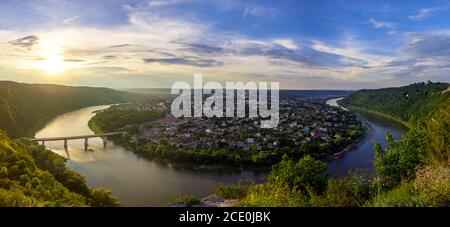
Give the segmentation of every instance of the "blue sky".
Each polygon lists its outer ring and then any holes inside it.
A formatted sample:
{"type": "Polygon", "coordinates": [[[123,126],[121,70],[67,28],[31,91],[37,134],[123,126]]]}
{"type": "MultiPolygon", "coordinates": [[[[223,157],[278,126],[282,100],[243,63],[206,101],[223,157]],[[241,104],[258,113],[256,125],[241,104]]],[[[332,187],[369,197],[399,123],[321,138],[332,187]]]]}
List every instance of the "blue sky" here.
{"type": "Polygon", "coordinates": [[[282,88],[316,89],[352,89],[397,86],[426,80],[450,82],[450,1],[439,0],[419,1],[407,0],[385,1],[353,0],[282,0],[278,1],[260,0],[247,1],[229,0],[109,0],[90,1],[85,0],[0,0],[0,48],[4,49],[0,55],[0,79],[28,82],[116,87],[170,87],[173,82],[181,80],[190,81],[194,73],[203,73],[207,80],[223,81],[279,81],[282,88]]]}

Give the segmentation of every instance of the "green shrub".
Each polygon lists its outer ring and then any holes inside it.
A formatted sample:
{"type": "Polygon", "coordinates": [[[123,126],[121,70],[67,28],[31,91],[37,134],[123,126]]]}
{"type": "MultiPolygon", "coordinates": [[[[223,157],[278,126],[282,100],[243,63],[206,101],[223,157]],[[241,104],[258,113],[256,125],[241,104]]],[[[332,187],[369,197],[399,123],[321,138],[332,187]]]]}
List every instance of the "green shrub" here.
{"type": "Polygon", "coordinates": [[[225,185],[227,184],[218,184],[215,190],[215,194],[225,199],[240,199],[244,198],[247,194],[249,189],[253,183],[254,182],[249,182],[249,184],[245,184],[242,182],[238,182],[240,183],[225,185]]]}
{"type": "Polygon", "coordinates": [[[305,193],[309,188],[316,192],[321,192],[324,188],[326,184],[325,167],[324,163],[320,161],[314,160],[311,156],[307,155],[300,159],[298,163],[294,163],[287,155],[284,155],[282,161],[278,164],[274,166],[269,178],[269,182],[277,184],[285,184],[290,187],[305,193]]]}
{"type": "Polygon", "coordinates": [[[389,146],[385,149],[382,149],[380,144],[376,143],[374,147],[376,157],[374,163],[377,175],[381,177],[385,181],[387,185],[395,187],[397,185],[403,180],[409,180],[414,179],[414,174],[417,168],[426,163],[426,151],[425,132],[419,129],[411,129],[401,140],[397,141],[393,139],[391,134],[387,132],[386,138],[389,146]]]}
{"type": "Polygon", "coordinates": [[[417,207],[425,205],[425,200],[415,189],[412,183],[408,182],[400,183],[400,186],[391,190],[377,194],[373,201],[371,205],[377,207],[417,207]]]}
{"type": "Polygon", "coordinates": [[[112,194],[111,190],[106,189],[102,188],[96,188],[92,190],[91,195],[90,202],[89,204],[94,207],[114,207],[121,206],[116,198],[112,196],[112,194]]]}
{"type": "Polygon", "coordinates": [[[248,192],[246,197],[241,200],[239,205],[247,207],[287,207],[304,206],[308,203],[300,192],[295,190],[284,184],[267,183],[265,184],[259,184],[251,187],[248,192]]]}
{"type": "Polygon", "coordinates": [[[169,205],[182,205],[187,207],[191,207],[192,206],[198,205],[201,203],[200,199],[196,196],[192,195],[181,195],[179,196],[170,202],[169,201],[169,205]]]}
{"type": "Polygon", "coordinates": [[[425,200],[425,206],[450,206],[450,171],[449,167],[444,164],[440,165],[432,166],[426,166],[419,169],[416,173],[416,178],[413,183],[415,189],[421,194],[422,194],[425,200]]]}

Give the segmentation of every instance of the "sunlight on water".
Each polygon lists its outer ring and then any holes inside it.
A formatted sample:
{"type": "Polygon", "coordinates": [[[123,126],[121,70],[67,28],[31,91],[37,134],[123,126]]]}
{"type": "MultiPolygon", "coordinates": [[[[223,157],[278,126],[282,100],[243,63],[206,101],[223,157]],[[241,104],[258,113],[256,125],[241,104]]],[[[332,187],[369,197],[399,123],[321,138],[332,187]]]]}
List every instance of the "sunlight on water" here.
{"type": "MultiPolygon", "coordinates": [[[[149,161],[136,155],[120,146],[116,146],[110,141],[105,149],[101,138],[91,138],[88,151],[84,151],[84,139],[68,141],[68,152],[64,150],[64,141],[45,142],[46,147],[61,155],[70,159],[66,165],[86,177],[86,181],[89,187],[104,187],[112,190],[123,206],[166,206],[168,202],[181,194],[191,194],[199,196],[208,196],[218,183],[234,183],[242,179],[253,178],[257,183],[265,180],[266,174],[249,171],[242,171],[238,173],[215,173],[204,171],[197,171],[177,169],[169,165],[164,165],[153,161],[149,161]]],[[[97,110],[106,108],[109,106],[97,106],[82,109],[59,116],[36,134],[35,138],[84,135],[93,134],[87,126],[89,120],[96,114],[92,113],[97,110]]]]}
{"type": "MultiPolygon", "coordinates": [[[[35,137],[38,138],[56,137],[67,136],[90,135],[94,134],[85,124],[95,115],[94,111],[95,111],[107,108],[109,106],[97,106],[95,107],[89,107],[62,115],[56,118],[45,126],[45,128],[36,133],[35,137]]],[[[45,142],[45,146],[49,149],[62,156],[76,162],[88,162],[108,158],[108,146],[105,150],[102,140],[99,138],[89,138],[89,148],[86,152],[84,149],[84,139],[74,140],[68,140],[68,150],[64,150],[64,141],[51,141],[45,142]]],[[[113,147],[110,144],[109,147],[113,147]]]]}
{"type": "MultiPolygon", "coordinates": [[[[350,151],[341,158],[330,162],[327,166],[327,169],[330,174],[338,176],[344,176],[351,171],[357,170],[362,173],[371,174],[374,172],[374,168],[373,163],[375,156],[373,147],[375,142],[379,142],[384,147],[386,147],[387,143],[385,136],[387,132],[391,133],[394,139],[401,139],[404,134],[408,131],[408,128],[401,124],[390,119],[374,114],[367,113],[361,112],[363,113],[358,113],[360,117],[364,118],[371,127],[371,131],[368,136],[357,148],[350,151]]],[[[333,106],[338,106],[337,101],[341,99],[332,99],[327,101],[327,104],[333,106]]]]}

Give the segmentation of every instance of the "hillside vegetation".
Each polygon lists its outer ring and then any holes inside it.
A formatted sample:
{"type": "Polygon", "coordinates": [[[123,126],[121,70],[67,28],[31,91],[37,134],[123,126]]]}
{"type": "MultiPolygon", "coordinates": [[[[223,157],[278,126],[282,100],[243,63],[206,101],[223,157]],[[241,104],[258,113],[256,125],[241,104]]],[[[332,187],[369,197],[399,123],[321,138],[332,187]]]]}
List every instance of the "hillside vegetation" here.
{"type": "Polygon", "coordinates": [[[449,84],[437,83],[421,83],[404,87],[373,90],[363,90],[356,92],[340,102],[347,107],[375,112],[406,122],[410,127],[410,131],[400,140],[394,140],[388,132],[387,136],[388,146],[383,149],[378,143],[374,143],[375,159],[374,164],[376,172],[374,176],[364,176],[357,173],[350,173],[345,177],[336,179],[329,177],[326,173],[324,163],[307,156],[297,162],[293,162],[287,156],[278,164],[274,166],[266,184],[237,185],[219,185],[215,193],[229,199],[240,199],[240,206],[336,206],[341,207],[352,206],[407,206],[411,207],[424,206],[450,206],[450,171],[448,159],[450,148],[450,94],[449,84]]]}
{"type": "Polygon", "coordinates": [[[49,120],[57,115],[84,107],[122,102],[127,101],[127,93],[105,88],[77,87],[62,86],[58,85],[30,84],[26,84],[7,81],[0,81],[0,129],[6,131],[8,135],[14,138],[26,136],[30,137],[49,120]]]}
{"type": "Polygon", "coordinates": [[[119,205],[117,200],[111,196],[111,191],[104,189],[90,189],[86,186],[84,178],[79,174],[65,167],[65,159],[39,145],[23,140],[13,141],[6,136],[4,132],[0,132],[0,207],[23,206],[115,206],[119,205]]]}
{"type": "Polygon", "coordinates": [[[450,147],[450,86],[446,83],[429,83],[419,83],[397,88],[390,88],[371,90],[362,90],[354,93],[340,102],[343,106],[380,113],[402,121],[407,124],[413,129],[411,134],[420,131],[425,138],[426,149],[443,160],[447,158],[450,147]]]}
{"type": "Polygon", "coordinates": [[[65,159],[37,144],[24,139],[9,139],[21,137],[30,137],[49,120],[58,115],[84,107],[96,105],[117,103],[126,101],[129,96],[126,93],[104,88],[72,87],[55,85],[25,84],[6,81],[0,81],[0,207],[8,206],[115,206],[119,205],[118,201],[112,196],[111,191],[104,189],[91,189],[87,187],[83,176],[65,167],[65,159]]]}
{"type": "Polygon", "coordinates": [[[390,88],[367,90],[367,89],[358,91],[345,98],[340,103],[345,106],[355,107],[377,112],[385,114],[402,121],[411,124],[415,124],[425,119],[429,119],[435,112],[440,110],[450,96],[450,92],[446,90],[450,85],[446,83],[419,83],[397,88],[390,88]]]}

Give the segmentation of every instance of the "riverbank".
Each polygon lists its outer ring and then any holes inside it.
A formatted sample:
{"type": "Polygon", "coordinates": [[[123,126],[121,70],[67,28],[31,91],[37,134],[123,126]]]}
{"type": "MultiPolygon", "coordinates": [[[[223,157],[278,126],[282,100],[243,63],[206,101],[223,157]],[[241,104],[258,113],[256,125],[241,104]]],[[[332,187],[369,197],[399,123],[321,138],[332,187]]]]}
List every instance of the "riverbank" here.
{"type": "Polygon", "coordinates": [[[89,119],[88,126],[93,133],[94,131],[94,134],[101,134],[105,133],[103,131],[94,121],[90,120],[89,119]]]}
{"type": "Polygon", "coordinates": [[[371,124],[357,113],[354,114],[357,114],[358,118],[361,122],[364,128],[364,135],[362,136],[353,143],[347,146],[340,151],[333,154],[332,158],[335,160],[339,159],[343,157],[349,152],[356,150],[370,138],[374,135],[374,129],[371,124]]]}
{"type": "Polygon", "coordinates": [[[362,108],[353,106],[347,106],[345,107],[354,112],[365,112],[381,116],[382,117],[392,120],[403,125],[408,128],[410,128],[412,127],[411,123],[409,123],[400,119],[384,113],[367,109],[366,108],[362,108]]]}
{"type": "MultiPolygon", "coordinates": [[[[160,154],[163,152],[158,152],[156,147],[150,150],[146,149],[146,145],[141,145],[137,142],[133,142],[131,138],[115,137],[110,137],[111,140],[117,145],[121,146],[127,150],[132,152],[136,155],[145,159],[149,161],[152,161],[162,165],[169,166],[174,169],[186,171],[192,171],[209,173],[224,174],[237,174],[244,171],[250,171],[255,172],[259,174],[267,174],[271,169],[271,165],[264,166],[247,164],[235,164],[237,165],[216,163],[202,164],[194,162],[180,161],[175,160],[172,158],[168,158],[160,154]]],[[[89,126],[91,130],[100,134],[104,132],[94,123],[90,123],[89,126]]],[[[177,148],[165,147],[166,150],[169,151],[177,148]]]]}
{"type": "MultiPolygon", "coordinates": [[[[70,169],[81,174],[90,188],[102,187],[110,189],[115,197],[119,200],[122,206],[141,207],[167,206],[169,201],[181,194],[189,194],[202,198],[211,194],[218,184],[234,184],[246,179],[251,179],[257,183],[265,182],[266,174],[259,172],[242,170],[236,171],[197,171],[180,168],[170,164],[150,160],[139,155],[112,141],[104,148],[102,139],[92,137],[89,141],[90,151],[84,151],[84,140],[74,140],[69,142],[67,151],[60,141],[46,143],[46,147],[54,153],[68,158],[64,165],[70,169]]],[[[88,122],[98,110],[104,109],[109,106],[97,106],[82,109],[60,115],[51,121],[34,136],[39,137],[52,137],[64,135],[83,135],[94,134],[88,126],[88,122]]]]}
{"type": "MultiPolygon", "coordinates": [[[[216,165],[199,165],[195,163],[187,163],[175,162],[172,160],[156,156],[148,155],[141,152],[138,148],[136,142],[131,141],[131,139],[118,138],[112,137],[114,138],[109,138],[116,144],[121,146],[137,155],[150,161],[154,161],[162,165],[167,165],[180,170],[188,170],[208,172],[225,173],[237,173],[242,171],[249,170],[253,171],[258,170],[262,172],[269,170],[267,169],[260,169],[246,168],[238,166],[216,165]]],[[[91,118],[88,123],[88,127],[96,134],[100,134],[105,133],[91,118]]]]}
{"type": "MultiPolygon", "coordinates": [[[[137,122],[131,120],[129,109],[127,112],[120,109],[113,109],[97,113],[89,122],[90,129],[96,133],[101,133],[105,131],[113,131],[117,128],[110,125],[111,116],[119,117],[125,112],[127,121],[123,120],[120,130],[125,130],[129,132],[126,136],[111,138],[116,144],[120,145],[136,154],[149,160],[171,165],[177,168],[200,171],[235,172],[245,170],[268,172],[272,166],[280,161],[283,154],[288,154],[293,160],[297,160],[306,155],[310,155],[316,159],[328,162],[341,157],[345,153],[357,147],[367,136],[367,130],[354,114],[346,111],[337,117],[333,117],[337,112],[328,116],[335,125],[341,125],[343,129],[337,128],[331,128],[331,134],[327,135],[328,131],[327,127],[332,127],[330,122],[322,123],[323,119],[318,119],[314,130],[309,134],[310,129],[306,127],[298,132],[298,136],[288,125],[278,131],[285,132],[292,137],[289,144],[283,136],[276,135],[273,144],[264,139],[259,142],[248,142],[253,144],[245,149],[213,146],[204,148],[190,148],[179,145],[174,145],[167,142],[170,138],[161,137],[160,141],[148,137],[156,133],[150,129],[168,121],[169,126],[164,127],[158,134],[170,132],[175,134],[171,129],[180,127],[171,119],[161,118],[148,122],[143,123],[144,118],[137,122]],[[345,118],[348,114],[351,121],[341,122],[335,119],[345,118]],[[267,144],[272,148],[264,148],[258,144],[267,144]],[[284,145],[277,146],[279,137],[284,145]],[[101,130],[105,127],[109,130],[101,130]],[[130,125],[129,121],[135,123],[130,125]],[[147,131],[143,130],[148,127],[147,131]]],[[[140,116],[140,111],[131,111],[131,116],[140,116]]],[[[192,136],[191,132],[179,135],[192,136]]],[[[265,137],[272,138],[271,134],[265,137]]],[[[189,139],[183,143],[189,143],[189,139]]],[[[205,139],[203,143],[209,143],[205,139]]]]}
{"type": "MultiPolygon", "coordinates": [[[[361,123],[363,125],[364,131],[363,135],[347,146],[342,149],[338,152],[334,153],[332,156],[328,157],[328,162],[339,159],[346,155],[347,153],[357,149],[360,146],[364,143],[371,137],[373,136],[374,132],[374,130],[372,126],[369,122],[356,112],[352,111],[356,114],[357,118],[361,123]]],[[[326,104],[331,106],[338,107],[346,111],[350,110],[344,107],[339,104],[339,101],[344,99],[344,97],[340,97],[342,98],[331,99],[326,101],[326,104]]]]}

